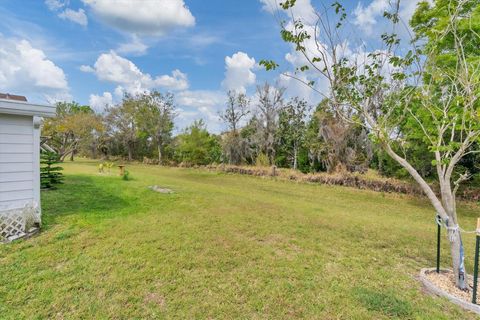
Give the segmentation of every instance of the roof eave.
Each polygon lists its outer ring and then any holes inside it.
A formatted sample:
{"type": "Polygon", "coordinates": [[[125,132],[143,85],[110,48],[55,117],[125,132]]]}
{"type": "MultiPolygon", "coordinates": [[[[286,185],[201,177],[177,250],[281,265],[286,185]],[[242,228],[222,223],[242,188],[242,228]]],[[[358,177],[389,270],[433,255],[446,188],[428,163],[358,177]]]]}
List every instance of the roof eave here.
{"type": "Polygon", "coordinates": [[[4,114],[25,115],[29,116],[50,117],[54,117],[56,114],[56,106],[35,104],[13,100],[0,99],[0,113],[4,114]]]}

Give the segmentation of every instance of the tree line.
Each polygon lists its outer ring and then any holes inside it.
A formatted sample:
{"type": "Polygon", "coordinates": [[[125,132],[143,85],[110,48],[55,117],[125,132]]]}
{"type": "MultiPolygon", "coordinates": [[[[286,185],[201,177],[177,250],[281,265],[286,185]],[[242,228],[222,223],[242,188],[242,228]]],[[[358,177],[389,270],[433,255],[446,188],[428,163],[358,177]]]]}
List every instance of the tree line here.
{"type": "MultiPolygon", "coordinates": [[[[266,83],[257,87],[255,98],[250,98],[246,94],[233,91],[227,91],[225,107],[218,115],[227,130],[219,134],[209,132],[203,119],[196,120],[178,134],[174,134],[174,122],[177,115],[174,94],[155,91],[134,95],[125,95],[120,103],[106,108],[103,113],[96,113],[90,107],[73,102],[57,102],[57,117],[45,121],[43,132],[49,142],[58,152],[61,160],[69,159],[73,161],[76,155],[97,159],[120,158],[131,161],[142,161],[153,164],[190,166],[214,164],[276,166],[308,172],[335,172],[339,171],[364,172],[370,168],[377,169],[382,175],[404,177],[408,176],[404,169],[389,157],[371,138],[368,129],[336,111],[327,99],[314,106],[301,97],[285,98],[285,88],[266,83]]],[[[413,134],[411,139],[402,146],[402,152],[408,154],[424,177],[435,175],[428,147],[413,134]]],[[[476,166],[478,155],[472,155],[463,160],[462,165],[475,174],[480,169],[476,166]]]]}

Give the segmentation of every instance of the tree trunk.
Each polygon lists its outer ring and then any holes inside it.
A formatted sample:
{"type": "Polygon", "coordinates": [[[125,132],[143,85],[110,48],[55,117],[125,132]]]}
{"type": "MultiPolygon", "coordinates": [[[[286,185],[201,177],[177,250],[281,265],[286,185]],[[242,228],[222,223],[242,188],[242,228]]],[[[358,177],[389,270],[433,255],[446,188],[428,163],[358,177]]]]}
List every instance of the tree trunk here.
{"type": "Polygon", "coordinates": [[[161,165],[162,163],[162,157],[161,144],[159,143],[157,144],[158,154],[158,165],[161,165]]]}
{"type": "Polygon", "coordinates": [[[296,170],[297,170],[297,164],[298,152],[297,148],[298,149],[295,145],[294,147],[294,158],[293,169],[296,170]]]}
{"type": "Polygon", "coordinates": [[[132,161],[132,147],[129,143],[128,145],[128,160],[131,161],[132,161]]]}
{"type": "Polygon", "coordinates": [[[435,209],[449,229],[448,232],[448,236],[450,244],[452,260],[452,265],[457,287],[463,290],[468,290],[467,283],[466,284],[467,275],[464,264],[464,250],[455,209],[455,203],[449,180],[446,180],[440,177],[439,178],[441,189],[441,202],[428,184],[408,162],[403,158],[399,156],[391,149],[390,145],[386,144],[386,150],[389,155],[407,170],[410,174],[420,186],[427,196],[435,209]]]}
{"type": "Polygon", "coordinates": [[[70,161],[73,162],[74,160],[74,155],[75,151],[73,150],[70,155],[70,161]]]}
{"type": "Polygon", "coordinates": [[[467,275],[464,264],[464,250],[460,231],[458,230],[455,231],[449,230],[448,235],[450,243],[452,260],[453,271],[455,276],[456,282],[457,287],[463,290],[468,290],[468,286],[466,281],[467,275]]]}

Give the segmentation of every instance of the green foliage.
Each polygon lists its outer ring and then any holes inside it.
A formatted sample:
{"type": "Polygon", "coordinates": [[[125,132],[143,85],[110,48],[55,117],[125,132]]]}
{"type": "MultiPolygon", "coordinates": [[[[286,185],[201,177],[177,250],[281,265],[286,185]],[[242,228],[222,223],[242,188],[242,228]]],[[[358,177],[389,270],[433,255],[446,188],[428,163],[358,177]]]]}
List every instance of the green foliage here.
{"type": "Polygon", "coordinates": [[[138,128],[138,133],[139,137],[150,139],[156,144],[159,163],[161,165],[163,151],[166,145],[170,142],[174,125],[173,121],[175,114],[174,96],[170,93],[162,94],[157,91],[154,91],[150,93],[144,93],[138,97],[138,109],[135,115],[138,128]]]}
{"type": "Polygon", "coordinates": [[[298,169],[299,155],[303,148],[307,132],[307,126],[306,121],[310,107],[306,101],[296,97],[290,100],[280,112],[279,117],[279,127],[277,132],[278,138],[279,150],[277,153],[277,158],[283,158],[287,162],[289,167],[296,169],[298,169]]]}
{"type": "Polygon", "coordinates": [[[222,151],[218,136],[210,134],[207,130],[203,120],[197,120],[182,133],[176,137],[175,157],[176,161],[188,165],[204,165],[215,162],[220,162],[222,151]]]}
{"type": "Polygon", "coordinates": [[[125,170],[122,176],[122,180],[127,181],[131,180],[130,173],[128,170],[125,170]]]}
{"type": "Polygon", "coordinates": [[[64,178],[62,172],[63,168],[59,166],[54,166],[60,162],[59,155],[53,152],[46,151],[41,153],[41,157],[40,164],[41,164],[40,171],[40,180],[42,189],[56,189],[56,185],[61,184],[64,178]]]}
{"type": "Polygon", "coordinates": [[[264,153],[262,152],[258,154],[255,160],[255,165],[259,167],[265,167],[270,165],[270,162],[268,156],[264,153]]]}
{"type": "Polygon", "coordinates": [[[259,63],[259,65],[264,66],[266,70],[267,71],[274,70],[279,66],[275,61],[271,60],[261,60],[259,63]]]}
{"type": "Polygon", "coordinates": [[[101,115],[96,114],[89,106],[82,106],[75,102],[58,102],[56,105],[56,117],[45,120],[42,130],[42,134],[48,138],[48,145],[54,148],[62,161],[68,156],[73,160],[73,156],[77,153],[87,151],[93,144],[95,151],[97,142],[104,131],[101,115]]]}
{"type": "Polygon", "coordinates": [[[112,162],[103,162],[105,163],[101,163],[98,165],[98,169],[99,173],[105,173],[105,169],[108,174],[112,173],[111,172],[111,170],[114,165],[114,163],[112,162]]]}

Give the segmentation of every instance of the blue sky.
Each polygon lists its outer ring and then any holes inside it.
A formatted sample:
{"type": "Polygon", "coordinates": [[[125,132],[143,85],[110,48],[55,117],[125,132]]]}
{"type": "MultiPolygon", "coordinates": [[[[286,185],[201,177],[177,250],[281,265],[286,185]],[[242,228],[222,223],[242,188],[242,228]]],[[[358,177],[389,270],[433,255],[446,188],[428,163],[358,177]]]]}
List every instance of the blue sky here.
{"type": "MultiPolygon", "coordinates": [[[[245,92],[254,99],[255,86],[265,81],[276,82],[288,87],[287,95],[302,95],[314,104],[319,98],[297,83],[279,77],[279,72],[267,72],[258,66],[260,59],[274,59],[281,63],[283,71],[293,69],[296,63],[295,52],[280,39],[278,23],[274,16],[275,0],[92,0],[0,0],[0,91],[26,95],[30,101],[45,103],[61,100],[74,100],[82,104],[89,104],[100,112],[109,104],[116,104],[125,92],[133,93],[148,90],[170,91],[175,94],[178,107],[177,129],[181,129],[195,119],[204,118],[211,130],[218,131],[222,129],[217,115],[224,103],[225,92],[229,89],[245,92]]],[[[357,30],[363,41],[374,43],[374,35],[381,26],[381,16],[389,0],[344,1],[348,12],[352,14],[357,30]]],[[[332,1],[297,0],[297,13],[308,17],[315,7],[332,1]]],[[[408,18],[416,2],[408,0],[403,9],[403,15],[408,18]]]]}

